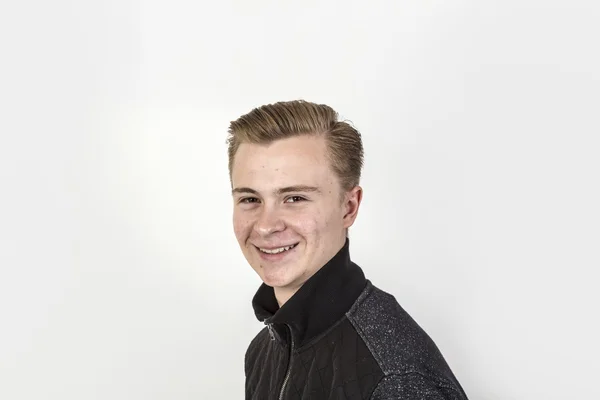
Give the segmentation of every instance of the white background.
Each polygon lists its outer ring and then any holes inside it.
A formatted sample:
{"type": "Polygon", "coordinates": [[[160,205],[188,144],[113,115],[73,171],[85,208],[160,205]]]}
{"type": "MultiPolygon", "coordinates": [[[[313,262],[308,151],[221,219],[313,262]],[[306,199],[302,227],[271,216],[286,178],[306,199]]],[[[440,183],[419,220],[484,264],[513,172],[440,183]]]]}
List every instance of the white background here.
{"type": "Polygon", "coordinates": [[[600,4],[596,1],[301,1],[72,1],[3,1],[0,10],[0,399],[104,400],[243,399],[243,356],[249,341],[260,328],[249,303],[260,281],[242,257],[233,235],[225,140],[228,122],[264,103],[301,98],[331,105],[362,131],[366,153],[363,205],[351,234],[351,255],[376,285],[392,293],[437,343],[471,399],[599,399],[598,366],[600,328],[598,320],[599,214],[600,4]]]}

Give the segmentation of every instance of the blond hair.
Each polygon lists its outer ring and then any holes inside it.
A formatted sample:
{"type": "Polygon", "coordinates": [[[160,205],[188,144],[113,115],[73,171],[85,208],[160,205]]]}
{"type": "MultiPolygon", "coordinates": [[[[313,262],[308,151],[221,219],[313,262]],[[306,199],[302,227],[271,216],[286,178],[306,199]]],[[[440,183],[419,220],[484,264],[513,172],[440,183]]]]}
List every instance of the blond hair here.
{"type": "Polygon", "coordinates": [[[363,162],[364,152],[360,133],[346,121],[339,121],[339,115],[329,106],[322,104],[317,104],[301,100],[281,102],[261,106],[242,116],[230,123],[228,140],[229,172],[231,176],[235,155],[241,143],[267,144],[277,140],[302,135],[323,135],[326,139],[331,167],[340,180],[341,185],[344,190],[349,190],[359,184],[363,162]]]}

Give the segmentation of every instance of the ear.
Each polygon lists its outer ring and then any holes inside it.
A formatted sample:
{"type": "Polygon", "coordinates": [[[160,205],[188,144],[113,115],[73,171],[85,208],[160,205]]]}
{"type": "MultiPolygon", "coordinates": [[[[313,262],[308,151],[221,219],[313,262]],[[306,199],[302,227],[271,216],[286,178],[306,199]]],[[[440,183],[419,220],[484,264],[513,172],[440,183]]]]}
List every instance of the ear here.
{"type": "Polygon", "coordinates": [[[346,193],[343,206],[344,206],[345,214],[343,218],[344,226],[346,229],[352,226],[357,216],[360,205],[362,200],[363,192],[362,188],[360,186],[356,186],[346,193]]]}

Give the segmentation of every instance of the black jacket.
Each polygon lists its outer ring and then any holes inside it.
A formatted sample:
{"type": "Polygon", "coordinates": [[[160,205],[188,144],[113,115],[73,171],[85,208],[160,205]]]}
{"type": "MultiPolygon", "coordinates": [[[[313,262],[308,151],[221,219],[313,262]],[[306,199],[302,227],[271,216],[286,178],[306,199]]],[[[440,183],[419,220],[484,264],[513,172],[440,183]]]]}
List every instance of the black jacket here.
{"type": "Polygon", "coordinates": [[[468,399],[433,341],[400,306],[393,296],[373,286],[365,277],[361,269],[350,260],[348,239],[343,248],[279,309],[272,287],[262,284],[253,300],[255,315],[267,325],[251,342],[245,357],[246,399],[260,400],[295,399],[367,399],[376,400],[391,399],[461,400],[468,399]]]}

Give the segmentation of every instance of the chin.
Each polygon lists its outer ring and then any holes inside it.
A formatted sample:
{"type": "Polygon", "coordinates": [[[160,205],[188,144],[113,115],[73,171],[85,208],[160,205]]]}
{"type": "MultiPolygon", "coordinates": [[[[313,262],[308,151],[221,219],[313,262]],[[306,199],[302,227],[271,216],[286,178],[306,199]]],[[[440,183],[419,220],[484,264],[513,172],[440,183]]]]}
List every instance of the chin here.
{"type": "Polygon", "coordinates": [[[283,288],[293,286],[299,279],[299,274],[290,274],[291,271],[269,271],[261,268],[259,275],[263,282],[267,285],[273,287],[283,288]]]}
{"type": "Polygon", "coordinates": [[[261,278],[266,285],[273,287],[285,287],[290,285],[293,281],[293,279],[291,279],[285,276],[280,276],[276,274],[264,274],[260,276],[262,277],[261,278]]]}

